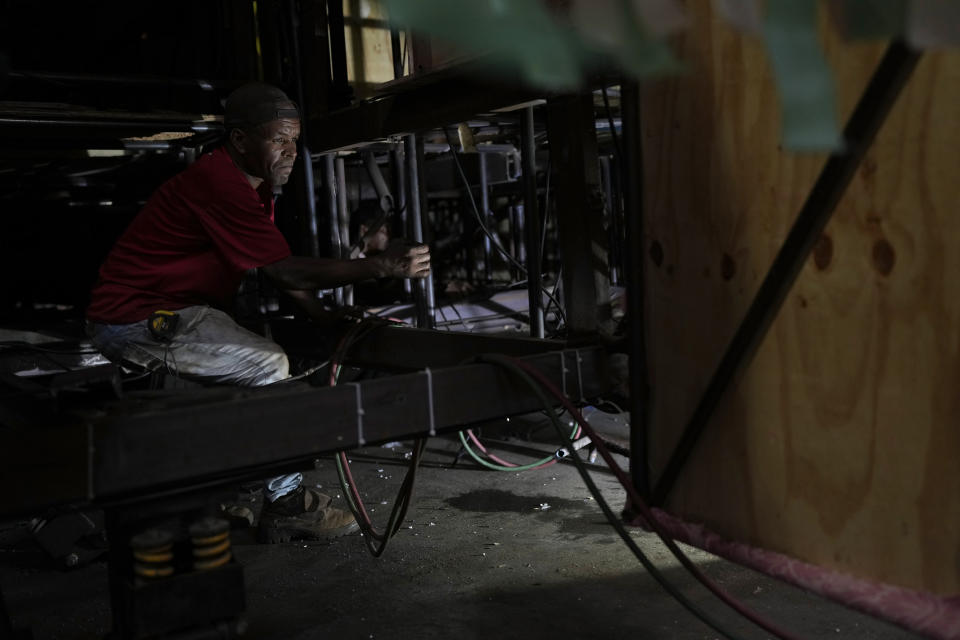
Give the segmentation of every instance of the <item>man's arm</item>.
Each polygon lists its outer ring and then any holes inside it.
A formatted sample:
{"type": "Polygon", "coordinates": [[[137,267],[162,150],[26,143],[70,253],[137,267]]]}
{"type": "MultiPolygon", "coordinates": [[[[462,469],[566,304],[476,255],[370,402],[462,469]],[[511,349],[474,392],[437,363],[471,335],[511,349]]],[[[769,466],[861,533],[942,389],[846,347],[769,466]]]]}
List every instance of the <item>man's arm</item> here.
{"type": "Polygon", "coordinates": [[[377,256],[356,260],[291,256],[272,264],[264,266],[263,270],[279,288],[287,290],[310,290],[335,288],[374,278],[390,277],[403,278],[426,278],[430,270],[429,248],[425,245],[408,246],[400,244],[394,244],[377,256]]]}

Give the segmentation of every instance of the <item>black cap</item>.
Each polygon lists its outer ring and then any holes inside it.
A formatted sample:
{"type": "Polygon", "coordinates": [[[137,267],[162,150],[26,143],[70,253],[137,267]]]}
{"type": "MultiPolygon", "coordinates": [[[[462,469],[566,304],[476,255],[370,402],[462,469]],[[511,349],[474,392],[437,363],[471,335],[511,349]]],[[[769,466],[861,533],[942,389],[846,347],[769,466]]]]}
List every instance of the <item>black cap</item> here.
{"type": "Polygon", "coordinates": [[[238,88],[227,97],[225,105],[224,125],[227,130],[252,126],[283,118],[294,119],[299,119],[299,112],[295,103],[287,97],[283,91],[276,87],[263,83],[249,83],[238,88]]]}

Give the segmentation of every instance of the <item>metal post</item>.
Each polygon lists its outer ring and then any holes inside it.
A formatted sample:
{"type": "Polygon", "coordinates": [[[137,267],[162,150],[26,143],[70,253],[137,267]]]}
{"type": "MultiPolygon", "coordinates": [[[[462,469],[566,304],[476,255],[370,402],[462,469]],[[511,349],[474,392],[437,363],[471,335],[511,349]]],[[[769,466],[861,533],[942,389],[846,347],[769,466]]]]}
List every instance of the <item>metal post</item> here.
{"type": "Polygon", "coordinates": [[[301,134],[299,140],[299,153],[302,159],[301,164],[301,170],[303,174],[303,188],[306,198],[307,229],[310,255],[315,257],[319,256],[319,245],[314,176],[310,152],[306,142],[308,138],[307,125],[309,110],[305,97],[299,42],[299,21],[293,2],[288,0],[287,7],[292,36],[291,42],[296,93],[301,113],[301,134]]]}
{"type": "MultiPolygon", "coordinates": [[[[396,142],[391,149],[392,174],[396,206],[395,218],[392,222],[391,235],[396,234],[399,230],[399,235],[405,234],[408,227],[407,222],[407,187],[405,179],[403,145],[396,142]]],[[[405,293],[410,296],[412,292],[410,280],[404,279],[403,284],[405,293]]]]}
{"type": "MultiPolygon", "coordinates": [[[[339,223],[337,189],[335,165],[335,154],[327,154],[323,156],[327,201],[327,207],[329,215],[329,237],[331,252],[334,258],[343,258],[343,251],[339,223]]],[[[335,301],[338,306],[342,306],[344,302],[343,288],[339,287],[334,290],[335,301]]]]}
{"type": "Polygon", "coordinates": [[[523,186],[526,248],[527,258],[526,263],[531,337],[545,338],[542,296],[540,241],[540,220],[537,199],[535,144],[534,133],[534,115],[532,106],[525,108],[520,121],[522,174],[523,186]]]}
{"type": "MultiPolygon", "coordinates": [[[[480,200],[481,218],[484,224],[491,233],[496,233],[490,226],[489,192],[488,185],[486,153],[479,153],[477,158],[479,163],[480,189],[480,200]]],[[[493,277],[492,254],[492,247],[489,235],[483,233],[484,270],[487,283],[492,282],[493,277]]],[[[471,189],[472,185],[466,184],[466,188],[471,189]]]]}
{"type": "MultiPolygon", "coordinates": [[[[423,155],[423,141],[413,134],[409,134],[404,138],[405,152],[409,183],[408,200],[410,231],[412,239],[416,242],[423,243],[422,207],[424,198],[421,170],[423,155]]],[[[417,280],[414,288],[417,311],[417,325],[422,328],[432,328],[434,324],[435,305],[433,293],[433,278],[432,273],[425,279],[417,280]]]]}
{"type": "MultiPolygon", "coordinates": [[[[337,156],[334,161],[335,169],[338,226],[340,238],[341,258],[347,258],[350,245],[349,236],[349,212],[348,208],[344,161],[342,157],[337,156]]],[[[343,303],[349,306],[353,304],[353,295],[352,286],[343,286],[343,303]]]]}
{"type": "Polygon", "coordinates": [[[342,0],[327,0],[327,9],[330,43],[330,55],[332,74],[332,87],[331,106],[335,108],[349,104],[352,100],[353,93],[348,81],[346,55],[345,24],[342,0]]]}
{"type": "Polygon", "coordinates": [[[903,42],[892,42],[859,101],[844,130],[845,149],[833,153],[827,161],[741,323],[726,350],[657,484],[652,497],[653,504],[662,504],[727,388],[752,359],[838,203],[856,172],[863,157],[918,62],[921,54],[911,50],[903,42]]]}
{"type": "Polygon", "coordinates": [[[641,187],[643,180],[642,152],[640,130],[639,88],[635,80],[623,84],[621,88],[621,109],[623,138],[622,179],[625,213],[626,239],[625,246],[627,298],[627,317],[629,321],[629,355],[630,471],[634,486],[645,499],[649,494],[648,428],[650,412],[650,393],[647,362],[644,267],[644,236],[641,187]]]}
{"type": "MultiPolygon", "coordinates": [[[[525,231],[524,213],[523,206],[518,204],[510,206],[511,214],[511,224],[514,252],[514,256],[518,263],[523,264],[526,259],[526,255],[524,239],[525,231]]],[[[519,270],[515,269],[515,277],[521,277],[519,270]]]]}

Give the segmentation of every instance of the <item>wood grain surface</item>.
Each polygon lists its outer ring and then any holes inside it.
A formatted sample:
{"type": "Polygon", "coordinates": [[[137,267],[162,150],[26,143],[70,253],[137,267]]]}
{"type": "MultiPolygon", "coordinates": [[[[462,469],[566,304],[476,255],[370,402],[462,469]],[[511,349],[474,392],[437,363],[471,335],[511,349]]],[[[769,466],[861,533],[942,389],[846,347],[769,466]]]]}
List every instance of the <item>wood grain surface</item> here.
{"type": "MultiPolygon", "coordinates": [[[[704,522],[720,534],[863,577],[946,595],[960,594],[960,115],[960,52],[927,52],[875,142],[750,367],[724,399],[669,498],[668,509],[688,519],[704,522]]],[[[647,272],[647,331],[654,402],[651,447],[653,475],[658,475],[825,160],[825,155],[788,153],[780,148],[779,106],[763,42],[732,30],[709,11],[709,3],[691,3],[692,26],[677,43],[689,73],[644,85],[642,108],[647,272]]],[[[825,20],[822,31],[828,58],[837,78],[840,122],[845,122],[885,48],[885,43],[842,42],[825,20]]]]}

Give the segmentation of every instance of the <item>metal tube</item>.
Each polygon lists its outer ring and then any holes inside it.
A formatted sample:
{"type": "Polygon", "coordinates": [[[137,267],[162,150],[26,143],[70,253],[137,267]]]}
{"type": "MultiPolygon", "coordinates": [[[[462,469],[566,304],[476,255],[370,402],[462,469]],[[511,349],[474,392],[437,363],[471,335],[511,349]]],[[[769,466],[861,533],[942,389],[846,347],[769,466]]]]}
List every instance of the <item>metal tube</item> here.
{"type": "MultiPolygon", "coordinates": [[[[417,242],[425,242],[424,230],[427,222],[428,204],[423,168],[424,164],[424,142],[422,137],[416,140],[416,159],[419,202],[417,231],[418,235],[417,242]]],[[[427,323],[423,326],[427,328],[434,328],[436,319],[436,309],[433,274],[432,269],[427,278],[420,280],[424,289],[427,312],[427,323]]]]}
{"type": "MultiPolygon", "coordinates": [[[[338,205],[335,164],[335,154],[326,154],[323,158],[329,220],[330,246],[333,257],[342,258],[343,250],[339,225],[338,205]]],[[[337,287],[334,292],[335,301],[338,306],[342,306],[344,302],[343,287],[337,287]]]]}
{"type": "Polygon", "coordinates": [[[378,205],[381,211],[392,213],[394,209],[393,198],[380,170],[374,152],[369,150],[365,150],[361,154],[366,170],[376,193],[378,197],[378,205]]]}
{"type": "MultiPolygon", "coordinates": [[[[508,230],[509,236],[507,240],[507,248],[510,254],[514,259],[518,259],[517,219],[516,206],[511,204],[507,206],[508,222],[508,230]]],[[[511,264],[510,269],[513,279],[516,279],[516,268],[511,264]]]]}
{"type": "MultiPolygon", "coordinates": [[[[413,134],[408,134],[404,140],[409,192],[408,190],[409,232],[415,242],[423,243],[423,229],[421,215],[423,199],[420,168],[423,154],[423,141],[413,134]]],[[[428,278],[417,280],[414,287],[414,295],[417,311],[417,326],[423,328],[432,328],[435,310],[433,302],[433,280],[431,274],[428,278]]]]}
{"type": "MultiPolygon", "coordinates": [[[[393,173],[394,191],[396,198],[397,213],[399,214],[399,227],[401,236],[408,227],[407,224],[407,187],[405,178],[403,144],[394,144],[391,153],[393,173]]],[[[410,296],[412,292],[410,279],[404,279],[403,284],[405,293],[410,296]]],[[[397,221],[394,219],[391,233],[397,231],[397,221]]]]}
{"type": "Polygon", "coordinates": [[[654,505],[662,504],[727,388],[752,359],[838,203],[856,172],[862,159],[917,64],[921,54],[911,50],[902,42],[892,42],[860,99],[844,130],[845,147],[831,155],[810,192],[796,220],[724,354],[656,486],[652,498],[654,505]]]}
{"type": "MultiPolygon", "coordinates": [[[[488,184],[486,154],[478,154],[480,185],[480,200],[481,218],[484,224],[491,233],[495,232],[490,226],[489,193],[488,184]]],[[[487,282],[491,282],[493,278],[492,253],[492,247],[489,235],[483,233],[483,244],[485,277],[487,282]]],[[[472,188],[470,184],[465,185],[468,189],[472,188]]]]}
{"type": "Polygon", "coordinates": [[[317,214],[316,207],[314,174],[313,167],[308,150],[304,141],[303,145],[304,159],[302,162],[302,170],[304,174],[304,189],[307,199],[307,222],[309,238],[309,249],[312,256],[317,257],[320,255],[319,250],[319,240],[317,214]]]}
{"type": "Polygon", "coordinates": [[[537,198],[536,169],[533,106],[525,108],[520,120],[521,138],[521,151],[526,246],[527,261],[526,262],[531,337],[544,338],[544,319],[542,299],[540,240],[540,219],[537,198]]]}
{"type": "Polygon", "coordinates": [[[199,78],[172,78],[132,75],[97,75],[57,72],[50,72],[13,70],[8,73],[11,78],[35,79],[59,82],[71,82],[98,85],[118,84],[125,86],[156,86],[167,87],[172,86],[195,87],[204,91],[211,91],[224,86],[224,82],[218,80],[213,82],[199,78]]]}
{"type": "MultiPolygon", "coordinates": [[[[512,206],[512,233],[514,241],[515,252],[514,256],[519,263],[524,264],[526,260],[525,235],[525,223],[524,206],[520,204],[512,206]]],[[[518,279],[522,278],[522,272],[516,267],[514,267],[515,275],[518,279]]]]}
{"type": "Polygon", "coordinates": [[[643,181],[643,173],[640,125],[639,88],[635,80],[623,84],[621,91],[622,128],[623,136],[622,181],[625,213],[626,239],[625,243],[627,316],[629,320],[629,361],[630,469],[633,485],[645,499],[649,494],[648,428],[650,412],[650,392],[647,363],[644,264],[644,233],[641,186],[643,181]]]}
{"type": "MultiPolygon", "coordinates": [[[[349,213],[347,199],[347,193],[344,162],[343,158],[338,156],[334,160],[335,170],[336,188],[338,223],[342,258],[347,258],[346,252],[350,246],[349,235],[349,213]]],[[[353,292],[351,286],[344,286],[343,291],[343,303],[349,306],[353,304],[353,292]]]]}
{"type": "MultiPolygon", "coordinates": [[[[517,253],[516,257],[518,262],[522,264],[526,262],[525,227],[525,217],[523,205],[518,205],[515,207],[516,219],[516,239],[517,253]]],[[[518,271],[518,276],[522,275],[518,271]]]]}
{"type": "MultiPolygon", "coordinates": [[[[215,131],[223,131],[222,123],[211,121],[165,120],[144,118],[127,120],[107,119],[78,119],[51,117],[33,115],[24,117],[12,116],[0,116],[0,125],[10,124],[19,126],[32,125],[47,127],[52,125],[68,127],[87,127],[92,129],[113,128],[152,131],[192,131],[196,132],[215,131]]],[[[94,116],[106,115],[102,111],[94,114],[94,116]]]]}
{"type": "Polygon", "coordinates": [[[617,286],[621,284],[619,250],[619,228],[618,215],[619,203],[615,195],[612,178],[610,156],[605,155],[600,156],[601,178],[605,201],[605,206],[608,217],[608,238],[609,246],[608,257],[611,284],[617,286]]]}

